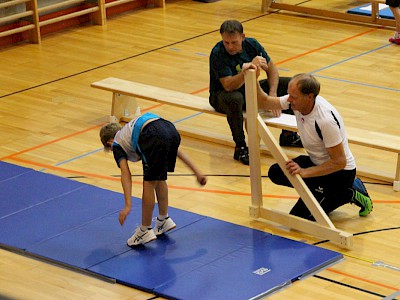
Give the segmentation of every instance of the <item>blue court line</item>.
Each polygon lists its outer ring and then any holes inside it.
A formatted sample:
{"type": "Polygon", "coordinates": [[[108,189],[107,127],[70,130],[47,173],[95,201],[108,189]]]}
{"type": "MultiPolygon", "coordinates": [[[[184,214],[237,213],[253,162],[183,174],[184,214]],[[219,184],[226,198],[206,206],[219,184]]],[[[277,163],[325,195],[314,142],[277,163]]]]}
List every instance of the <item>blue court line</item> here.
{"type": "Polygon", "coordinates": [[[355,59],[377,51],[390,46],[394,44],[390,43],[387,43],[389,44],[386,44],[377,48],[370,50],[348,58],[333,64],[327,66],[323,68],[315,70],[316,71],[310,72],[312,73],[321,72],[319,71],[325,70],[334,66],[336,66],[348,61],[355,59]]]}
{"type": "Polygon", "coordinates": [[[334,78],[332,77],[315,74],[316,73],[327,69],[344,63],[349,61],[372,53],[390,46],[393,45],[390,43],[368,51],[343,60],[325,67],[316,70],[311,72],[313,74],[317,77],[322,78],[348,83],[355,84],[353,85],[365,86],[373,88],[392,91],[396,92],[400,92],[400,89],[378,86],[376,85],[357,82],[347,80],[343,79],[334,78]]]}
{"type": "MultiPolygon", "coordinates": [[[[98,152],[104,149],[102,148],[100,148],[89,152],[85,154],[80,155],[64,161],[60,162],[54,165],[56,166],[60,166],[76,160],[80,158],[85,157],[98,152]]],[[[43,168],[38,171],[42,172],[46,170],[46,168],[43,168]]]]}
{"type": "Polygon", "coordinates": [[[391,91],[398,92],[400,92],[400,89],[392,88],[388,87],[384,87],[371,84],[363,83],[356,82],[348,80],[335,78],[327,76],[325,76],[314,74],[315,77],[328,79],[331,80],[342,82],[349,83],[357,85],[369,87],[374,88],[391,91]]]}
{"type": "Polygon", "coordinates": [[[62,162],[55,164],[55,166],[59,166],[73,161],[80,158],[85,157],[98,152],[104,149],[102,148],[100,148],[89,152],[88,153],[77,156],[68,160],[66,160],[62,162]]]}
{"type": "Polygon", "coordinates": [[[364,86],[385,90],[393,91],[396,92],[400,92],[400,89],[379,86],[371,84],[369,84],[358,82],[351,81],[343,79],[334,78],[332,77],[315,74],[316,73],[327,69],[344,63],[349,61],[372,53],[390,46],[393,44],[386,44],[384,45],[379,47],[365,52],[354,56],[343,60],[325,67],[316,70],[311,72],[313,74],[317,77],[343,82],[350,83],[355,85],[364,86]]]}
{"type": "Polygon", "coordinates": [[[187,117],[177,120],[172,123],[176,124],[182,122],[186,120],[191,119],[194,117],[204,114],[203,112],[200,112],[193,114],[187,117]]]}

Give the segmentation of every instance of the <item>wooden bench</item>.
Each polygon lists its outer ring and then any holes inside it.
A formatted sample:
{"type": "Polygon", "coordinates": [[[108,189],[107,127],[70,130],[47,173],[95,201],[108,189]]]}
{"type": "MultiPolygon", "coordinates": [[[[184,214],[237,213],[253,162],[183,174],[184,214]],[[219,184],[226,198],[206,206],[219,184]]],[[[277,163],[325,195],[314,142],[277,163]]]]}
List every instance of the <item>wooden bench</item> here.
{"type": "Polygon", "coordinates": [[[283,1],[266,0],[262,0],[261,5],[261,9],[262,13],[266,13],[267,11],[282,10],[314,16],[319,17],[331,19],[342,20],[350,22],[373,24],[375,25],[395,27],[395,20],[382,18],[379,15],[379,4],[384,4],[386,0],[370,0],[371,6],[371,16],[366,16],[342,12],[330,11],[322,9],[318,9],[300,5],[294,4],[288,4],[282,3],[283,1]]]}
{"type": "MultiPolygon", "coordinates": [[[[139,83],[111,77],[90,84],[92,87],[112,92],[112,103],[110,121],[115,122],[121,121],[128,122],[132,117],[136,110],[135,98],[139,98],[156,102],[216,115],[226,116],[215,111],[211,106],[207,98],[139,83]]],[[[393,187],[395,191],[400,191],[400,137],[346,126],[349,143],[393,153],[397,155],[396,167],[394,176],[383,172],[364,167],[358,166],[358,171],[359,175],[388,182],[393,182],[393,187]]],[[[260,114],[266,125],[276,128],[297,131],[295,116],[283,114],[280,118],[275,118],[268,112],[261,112],[260,114]]],[[[180,132],[185,135],[209,141],[234,146],[231,137],[213,134],[187,128],[178,124],[177,127],[180,132]]],[[[268,149],[264,147],[260,150],[264,153],[270,154],[268,149]]]]}

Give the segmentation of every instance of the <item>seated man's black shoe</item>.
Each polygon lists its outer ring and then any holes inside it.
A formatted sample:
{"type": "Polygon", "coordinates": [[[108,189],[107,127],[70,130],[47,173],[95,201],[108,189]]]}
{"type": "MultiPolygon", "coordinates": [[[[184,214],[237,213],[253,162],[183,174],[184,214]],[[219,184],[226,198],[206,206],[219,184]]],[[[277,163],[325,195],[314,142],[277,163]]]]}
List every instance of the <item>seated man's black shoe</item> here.
{"type": "Polygon", "coordinates": [[[299,135],[295,132],[281,132],[279,140],[280,146],[295,147],[297,147],[302,148],[303,146],[299,135]]]}
{"type": "Polygon", "coordinates": [[[234,159],[239,161],[243,163],[245,165],[249,165],[249,159],[248,148],[245,146],[241,147],[235,147],[234,158],[234,159]]]}

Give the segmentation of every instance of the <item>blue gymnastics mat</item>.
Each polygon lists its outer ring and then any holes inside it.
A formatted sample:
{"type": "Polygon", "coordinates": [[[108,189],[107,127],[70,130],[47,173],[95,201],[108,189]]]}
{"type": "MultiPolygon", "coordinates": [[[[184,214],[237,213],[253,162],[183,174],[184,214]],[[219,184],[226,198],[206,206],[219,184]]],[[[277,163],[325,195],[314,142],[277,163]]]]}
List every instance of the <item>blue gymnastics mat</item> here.
{"type": "MultiPolygon", "coordinates": [[[[348,10],[347,13],[362,15],[371,16],[372,8],[371,4],[364,4],[364,5],[348,10]]],[[[381,18],[394,19],[394,17],[390,9],[387,5],[383,4],[379,4],[379,15],[381,18]]]]}
{"type": "Polygon", "coordinates": [[[343,259],[339,253],[256,230],[170,207],[170,214],[178,225],[176,229],[143,246],[132,248],[127,246],[126,242],[140,222],[141,214],[141,200],[134,197],[132,212],[122,228],[118,222],[119,211],[123,206],[123,198],[122,194],[10,164],[0,161],[0,246],[5,249],[20,252],[33,257],[149,292],[168,299],[254,299],[261,298],[295,281],[317,272],[343,259]]]}

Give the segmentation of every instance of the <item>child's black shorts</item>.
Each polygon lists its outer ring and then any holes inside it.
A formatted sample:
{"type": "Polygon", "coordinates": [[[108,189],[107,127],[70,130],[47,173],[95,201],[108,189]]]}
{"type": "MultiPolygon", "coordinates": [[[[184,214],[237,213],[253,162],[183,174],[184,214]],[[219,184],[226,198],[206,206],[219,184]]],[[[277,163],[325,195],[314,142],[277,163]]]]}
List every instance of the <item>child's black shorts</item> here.
{"type": "Polygon", "coordinates": [[[178,148],[180,144],[181,138],[175,127],[170,121],[163,119],[159,119],[149,123],[143,128],[139,137],[138,145],[142,154],[143,171],[144,181],[167,180],[167,172],[174,172],[178,148]]]}

